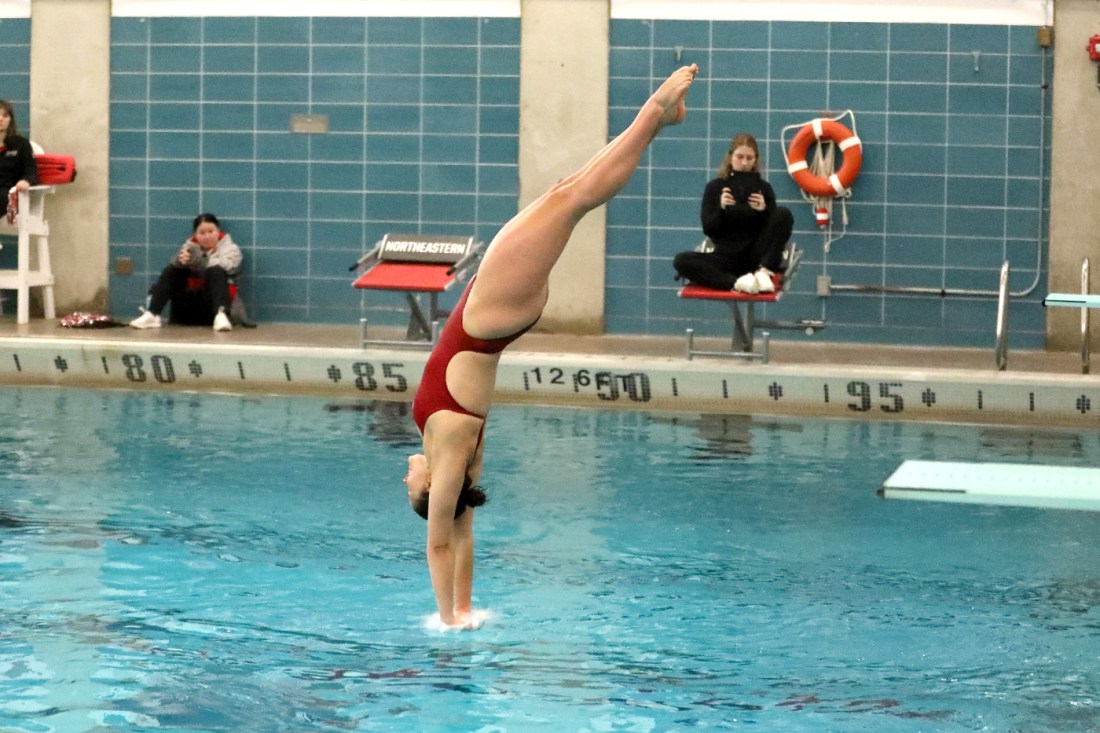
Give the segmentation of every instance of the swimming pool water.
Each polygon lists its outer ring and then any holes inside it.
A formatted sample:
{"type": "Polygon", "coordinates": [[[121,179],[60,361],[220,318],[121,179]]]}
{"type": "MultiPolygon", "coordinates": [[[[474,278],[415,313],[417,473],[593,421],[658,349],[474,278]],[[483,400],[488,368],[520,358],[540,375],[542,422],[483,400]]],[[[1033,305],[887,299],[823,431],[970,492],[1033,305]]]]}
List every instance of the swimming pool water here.
{"type": "Polygon", "coordinates": [[[903,458],[1098,465],[1100,438],[1097,432],[592,411],[541,407],[496,407],[489,423],[484,483],[491,501],[478,512],[475,605],[494,614],[480,631],[440,634],[422,623],[434,606],[423,557],[424,525],[404,501],[405,456],[420,443],[402,403],[332,403],[312,398],[26,389],[0,392],[0,731],[659,731],[749,729],[773,731],[1100,731],[1100,514],[1085,512],[882,501],[874,491],[903,458]]]}

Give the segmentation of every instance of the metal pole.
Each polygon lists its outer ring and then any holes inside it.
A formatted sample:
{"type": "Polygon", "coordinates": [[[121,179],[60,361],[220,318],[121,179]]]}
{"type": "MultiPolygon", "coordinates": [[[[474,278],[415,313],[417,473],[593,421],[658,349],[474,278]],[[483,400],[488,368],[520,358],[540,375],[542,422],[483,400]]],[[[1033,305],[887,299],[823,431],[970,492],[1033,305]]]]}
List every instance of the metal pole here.
{"type": "MultiPolygon", "coordinates": [[[[1081,337],[1081,354],[1082,374],[1090,374],[1090,332],[1089,328],[1090,316],[1090,308],[1082,306],[1080,319],[1081,337]]],[[[1081,268],[1081,293],[1086,296],[1090,294],[1089,273],[1089,259],[1084,257],[1081,268]]]]}
{"type": "Polygon", "coordinates": [[[1007,259],[1002,265],[1000,274],[998,304],[996,324],[995,345],[996,368],[1001,371],[1007,370],[1007,317],[1008,299],[1009,263],[1007,259]]]}

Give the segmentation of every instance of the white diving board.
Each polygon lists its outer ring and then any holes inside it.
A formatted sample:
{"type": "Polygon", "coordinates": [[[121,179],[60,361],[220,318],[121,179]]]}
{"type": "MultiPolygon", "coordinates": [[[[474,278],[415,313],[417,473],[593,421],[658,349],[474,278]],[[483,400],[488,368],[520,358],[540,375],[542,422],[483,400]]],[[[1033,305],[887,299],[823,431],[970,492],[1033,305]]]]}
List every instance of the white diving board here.
{"type": "Polygon", "coordinates": [[[1051,293],[1046,296],[1042,302],[1044,306],[1053,307],[1059,307],[1100,308],[1100,295],[1093,295],[1066,293],[1051,293]]]}
{"type": "Polygon", "coordinates": [[[884,498],[1064,509],[1100,511],[1100,469],[1075,467],[1001,463],[975,463],[940,461],[905,460],[886,481],[877,493],[884,498]]]}

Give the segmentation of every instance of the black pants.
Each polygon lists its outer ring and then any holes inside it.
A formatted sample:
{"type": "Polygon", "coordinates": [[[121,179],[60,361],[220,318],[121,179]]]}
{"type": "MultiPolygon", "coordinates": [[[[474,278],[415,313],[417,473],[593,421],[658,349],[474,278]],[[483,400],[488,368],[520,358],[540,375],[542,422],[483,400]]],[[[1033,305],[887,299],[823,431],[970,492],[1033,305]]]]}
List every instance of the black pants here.
{"type": "Polygon", "coordinates": [[[230,304],[230,278],[225,269],[219,266],[208,267],[201,271],[169,265],[150,289],[150,311],[157,315],[171,302],[170,322],[185,325],[211,325],[218,310],[223,307],[228,315],[230,304]]]}
{"type": "Polygon", "coordinates": [[[781,265],[783,251],[793,231],[793,216],[788,208],[777,207],[772,210],[759,234],[755,238],[732,242],[715,242],[714,252],[704,253],[694,251],[682,252],[675,256],[673,264],[678,276],[698,285],[723,290],[732,290],[734,283],[738,277],[764,267],[774,272],[778,271],[781,265]]]}

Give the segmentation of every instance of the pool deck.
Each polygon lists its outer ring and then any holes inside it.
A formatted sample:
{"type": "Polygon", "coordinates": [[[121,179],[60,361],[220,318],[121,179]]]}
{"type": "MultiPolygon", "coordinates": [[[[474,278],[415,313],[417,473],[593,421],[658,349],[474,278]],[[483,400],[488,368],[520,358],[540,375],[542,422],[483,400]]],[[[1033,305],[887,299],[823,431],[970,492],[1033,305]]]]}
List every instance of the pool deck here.
{"type": "MultiPolygon", "coordinates": [[[[732,414],[779,414],[937,421],[1100,427],[1100,376],[1081,374],[1081,354],[1074,352],[1008,351],[1007,370],[997,371],[994,349],[937,348],[772,340],[768,364],[755,360],[686,356],[684,338],[612,336],[563,336],[529,333],[505,352],[498,376],[497,400],[732,414]]],[[[0,384],[68,385],[140,389],[321,394],[344,399],[410,400],[428,352],[425,348],[388,345],[359,348],[359,326],[268,324],[219,334],[205,328],[169,326],[159,330],[109,329],[66,329],[42,318],[17,326],[11,317],[0,319],[0,384]]],[[[696,339],[696,349],[728,351],[728,339],[696,339]]],[[[371,335],[397,339],[401,335],[382,332],[371,335]]]]}

